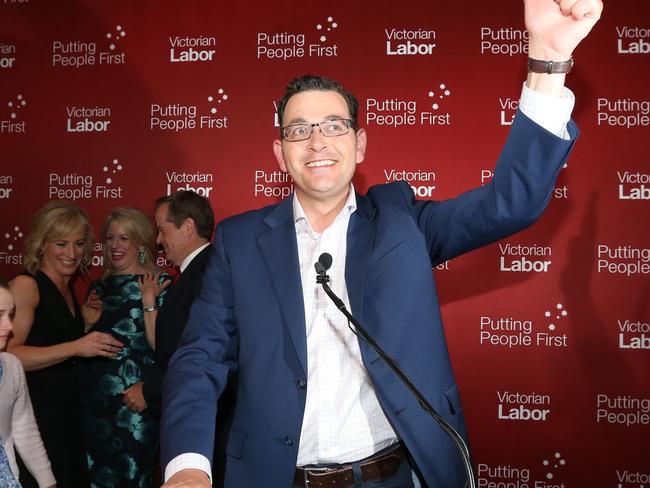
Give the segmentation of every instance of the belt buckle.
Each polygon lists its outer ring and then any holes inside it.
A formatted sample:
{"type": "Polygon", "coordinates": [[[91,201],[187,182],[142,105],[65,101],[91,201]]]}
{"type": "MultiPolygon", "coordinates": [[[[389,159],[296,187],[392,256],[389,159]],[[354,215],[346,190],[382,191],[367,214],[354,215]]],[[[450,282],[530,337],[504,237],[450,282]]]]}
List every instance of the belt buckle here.
{"type": "Polygon", "coordinates": [[[310,485],[311,480],[309,478],[309,473],[320,474],[324,474],[331,471],[336,471],[336,468],[326,467],[319,468],[317,467],[304,467],[306,468],[301,468],[304,472],[305,486],[308,488],[310,485]]]}
{"type": "Polygon", "coordinates": [[[300,468],[307,473],[311,472],[318,473],[322,473],[320,474],[330,471],[334,471],[338,470],[336,468],[326,467],[320,467],[322,468],[316,467],[307,467],[303,468],[300,468]]]}

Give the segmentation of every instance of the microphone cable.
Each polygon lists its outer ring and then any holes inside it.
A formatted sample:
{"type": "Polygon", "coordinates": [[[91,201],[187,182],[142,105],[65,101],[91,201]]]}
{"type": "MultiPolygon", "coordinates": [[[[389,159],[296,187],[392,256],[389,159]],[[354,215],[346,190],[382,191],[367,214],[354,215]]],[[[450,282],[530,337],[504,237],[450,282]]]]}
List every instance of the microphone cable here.
{"type": "Polygon", "coordinates": [[[463,462],[467,478],[466,488],[476,488],[476,480],[474,476],[469,449],[466,443],[462,437],[435,409],[414,385],[395,360],[386,353],[382,349],[347,309],[343,302],[331,289],[328,284],[330,279],[326,272],[331,267],[333,259],[329,253],[323,253],[314,265],[317,274],[316,281],[323,289],[339,310],[346,316],[350,330],[356,335],[370,345],[416,398],[421,408],[431,415],[438,424],[450,437],[459,453],[463,462]]]}

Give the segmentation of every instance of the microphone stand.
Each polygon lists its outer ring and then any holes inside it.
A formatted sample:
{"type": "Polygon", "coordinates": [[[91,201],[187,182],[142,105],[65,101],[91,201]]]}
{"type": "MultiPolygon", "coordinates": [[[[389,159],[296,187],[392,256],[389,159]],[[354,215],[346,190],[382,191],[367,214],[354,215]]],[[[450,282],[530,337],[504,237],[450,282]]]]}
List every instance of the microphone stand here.
{"type": "Polygon", "coordinates": [[[315,264],[317,274],[316,281],[338,308],[355,327],[350,329],[373,348],[395,374],[415,397],[423,410],[430,414],[437,423],[449,436],[454,443],[462,458],[467,477],[466,488],[476,488],[476,482],[473,471],[469,450],[465,442],[458,432],[443,418],[417,389],[395,361],[382,349],[347,309],[344,303],[331,289],[328,284],[330,279],[325,270],[331,266],[331,260],[326,267],[320,260],[315,264]]]}

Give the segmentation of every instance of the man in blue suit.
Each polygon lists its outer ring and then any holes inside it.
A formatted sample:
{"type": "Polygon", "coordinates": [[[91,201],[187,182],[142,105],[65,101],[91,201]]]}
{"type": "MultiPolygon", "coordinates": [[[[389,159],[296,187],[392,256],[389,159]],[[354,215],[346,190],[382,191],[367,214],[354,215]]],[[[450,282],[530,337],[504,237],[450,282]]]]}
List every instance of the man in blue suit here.
{"type": "Polygon", "coordinates": [[[326,78],[307,76],[291,81],[280,104],[281,138],[273,143],[280,169],[291,173],[296,193],[279,204],[229,218],[218,225],[201,292],[194,305],[179,348],[172,359],[165,379],[161,439],[161,455],[168,487],[208,487],[217,400],[231,371],[238,370],[238,395],[226,449],[226,488],[355,487],[413,487],[414,482],[430,488],[464,486],[464,470],[453,444],[367,344],[353,336],[344,317],[317,286],[313,266],[322,252],[332,254],[331,287],[389,355],[394,357],[419,390],[455,429],[465,436],[461,405],[444,338],[431,266],[526,228],[539,216],[549,200],[557,176],[578,133],[569,119],[574,97],[563,86],[573,50],[595,23],[603,7],[600,0],[527,0],[525,21],[530,35],[529,72],[517,115],[490,184],[443,202],[416,202],[408,185],[402,183],[373,186],[366,195],[355,194],[351,181],[357,164],[364,160],[367,135],[357,124],[357,100],[339,84],[326,78]]]}

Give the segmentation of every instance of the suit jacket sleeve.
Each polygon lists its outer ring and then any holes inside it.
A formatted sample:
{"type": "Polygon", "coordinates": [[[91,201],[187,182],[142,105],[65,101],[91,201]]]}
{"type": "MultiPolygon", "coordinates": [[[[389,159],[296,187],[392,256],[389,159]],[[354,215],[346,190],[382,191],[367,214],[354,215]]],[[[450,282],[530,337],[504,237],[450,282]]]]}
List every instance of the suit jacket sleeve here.
{"type": "Polygon", "coordinates": [[[490,183],[462,194],[455,198],[438,202],[416,201],[411,191],[402,191],[411,212],[426,240],[433,266],[464,253],[508,236],[529,226],[537,220],[550,200],[556,179],[572,148],[578,134],[577,126],[571,121],[567,127],[571,136],[571,140],[564,140],[537,125],[522,113],[518,112],[496,166],[493,179],[490,183]]]}
{"type": "Polygon", "coordinates": [[[180,346],[173,355],[163,379],[163,398],[161,428],[161,463],[164,467],[171,459],[183,453],[195,452],[212,460],[217,400],[227,384],[229,373],[235,369],[237,342],[234,319],[232,289],[229,264],[224,245],[223,226],[217,227],[208,265],[205,272],[201,290],[191,309],[187,324],[181,337],[180,346]]]}

